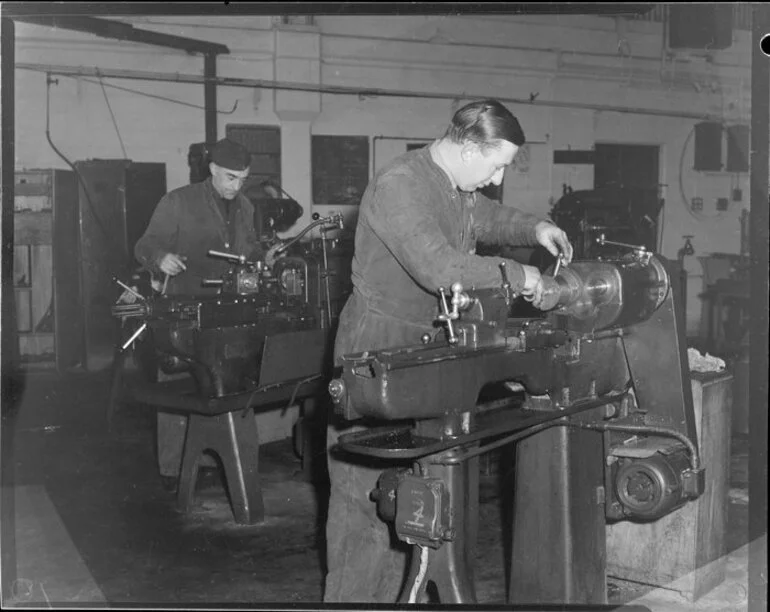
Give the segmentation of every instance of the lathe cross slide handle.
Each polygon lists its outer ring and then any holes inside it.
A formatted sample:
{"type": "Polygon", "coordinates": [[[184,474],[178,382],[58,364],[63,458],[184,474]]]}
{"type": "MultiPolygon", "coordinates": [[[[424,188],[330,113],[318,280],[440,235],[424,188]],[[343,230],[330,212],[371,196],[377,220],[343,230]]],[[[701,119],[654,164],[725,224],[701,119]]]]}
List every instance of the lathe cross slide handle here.
{"type": "Polygon", "coordinates": [[[448,341],[450,345],[458,344],[458,340],[451,322],[459,317],[459,311],[456,303],[454,304],[451,312],[449,309],[445,287],[439,287],[439,292],[441,299],[441,304],[443,312],[438,315],[438,320],[446,323],[449,337],[448,341]]]}

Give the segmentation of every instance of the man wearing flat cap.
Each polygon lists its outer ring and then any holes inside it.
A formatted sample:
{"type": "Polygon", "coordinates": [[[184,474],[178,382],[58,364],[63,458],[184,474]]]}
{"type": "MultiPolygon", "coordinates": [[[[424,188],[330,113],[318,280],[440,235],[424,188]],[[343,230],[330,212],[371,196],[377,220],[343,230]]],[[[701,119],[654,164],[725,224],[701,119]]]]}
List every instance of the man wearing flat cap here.
{"type": "Polygon", "coordinates": [[[247,256],[247,259],[259,258],[261,251],[255,231],[253,205],[240,191],[249,173],[251,155],[242,145],[223,138],[213,148],[209,165],[211,176],[202,182],[184,186],[166,194],[158,204],[144,235],[137,241],[134,252],[137,259],[158,280],[166,284],[166,294],[203,294],[216,293],[218,288],[203,288],[200,282],[205,279],[220,279],[232,266],[226,261],[209,257],[206,252],[213,250],[247,256]]]}
{"type": "MultiPolygon", "coordinates": [[[[184,186],[167,193],[159,202],[144,234],[136,243],[134,253],[137,259],[152,275],[155,287],[163,287],[166,294],[205,295],[219,292],[219,287],[202,287],[203,279],[221,279],[232,266],[227,261],[207,256],[208,251],[213,250],[245,256],[250,261],[262,259],[262,252],[254,226],[254,206],[240,191],[249,174],[251,155],[242,145],[227,139],[222,139],[215,144],[211,152],[209,168],[211,175],[205,181],[184,186]]],[[[158,412],[157,436],[159,469],[162,477],[177,479],[180,469],[187,416],[158,412]]]]}

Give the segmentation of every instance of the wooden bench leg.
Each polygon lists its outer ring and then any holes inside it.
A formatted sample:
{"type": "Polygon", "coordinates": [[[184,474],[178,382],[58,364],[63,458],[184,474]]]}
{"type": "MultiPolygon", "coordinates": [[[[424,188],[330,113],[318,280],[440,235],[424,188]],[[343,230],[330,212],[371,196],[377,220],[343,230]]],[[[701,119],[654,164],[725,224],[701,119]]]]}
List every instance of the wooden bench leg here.
{"type": "Polygon", "coordinates": [[[208,449],[217,453],[222,461],[231,500],[231,505],[236,523],[246,525],[258,524],[264,520],[264,506],[258,470],[259,450],[258,430],[253,412],[249,410],[245,414],[240,411],[214,416],[190,414],[180,475],[177,504],[180,511],[187,512],[192,505],[197,477],[203,451],[208,449]]]}

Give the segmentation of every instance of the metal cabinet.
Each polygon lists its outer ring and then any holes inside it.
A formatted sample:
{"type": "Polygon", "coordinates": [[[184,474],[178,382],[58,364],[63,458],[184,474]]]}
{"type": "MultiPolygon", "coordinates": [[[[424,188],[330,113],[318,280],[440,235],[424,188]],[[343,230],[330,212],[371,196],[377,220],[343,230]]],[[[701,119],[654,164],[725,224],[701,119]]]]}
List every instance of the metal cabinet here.
{"type": "Polygon", "coordinates": [[[89,370],[102,369],[111,363],[114,345],[117,340],[117,326],[110,310],[120,292],[114,280],[115,276],[124,277],[138,265],[133,254],[134,245],[144,232],[157,204],[166,192],[166,169],[163,163],[144,163],[121,159],[95,159],[75,162],[78,175],[78,231],[76,237],[80,253],[80,279],[82,308],[84,319],[84,367],[89,370]]]}

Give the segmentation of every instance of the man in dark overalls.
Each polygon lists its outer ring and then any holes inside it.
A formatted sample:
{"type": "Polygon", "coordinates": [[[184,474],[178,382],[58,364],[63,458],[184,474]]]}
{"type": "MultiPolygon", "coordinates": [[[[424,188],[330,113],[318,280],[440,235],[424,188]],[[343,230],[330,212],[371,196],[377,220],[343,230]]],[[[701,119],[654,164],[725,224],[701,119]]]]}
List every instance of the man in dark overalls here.
{"type": "MultiPolygon", "coordinates": [[[[251,261],[262,258],[262,251],[255,232],[253,204],[240,191],[250,172],[251,154],[243,146],[227,139],[222,139],[213,146],[209,168],[212,175],[201,182],[187,185],[169,192],[159,202],[143,236],[137,241],[134,252],[137,259],[153,276],[155,286],[169,295],[205,295],[219,292],[219,287],[202,287],[201,281],[205,279],[220,279],[233,266],[225,261],[207,256],[209,249],[244,256],[251,261]]],[[[158,411],[158,459],[161,476],[174,480],[179,476],[187,419],[185,415],[171,414],[158,411]]]]}
{"type": "MultiPolygon", "coordinates": [[[[344,354],[420,343],[422,334],[436,332],[433,326],[438,310],[437,288],[459,282],[467,288],[501,287],[502,279],[499,264],[503,261],[513,290],[538,307],[542,296],[542,280],[538,268],[497,257],[476,256],[476,242],[543,247],[569,264],[573,251],[565,233],[550,221],[498,204],[476,191],[490,184],[500,185],[506,169],[526,139],[517,119],[497,100],[484,100],[460,107],[443,137],[423,148],[408,152],[386,165],[369,184],[361,201],[352,266],[353,292],[341,313],[335,346],[335,362],[344,354]]],[[[405,579],[406,549],[394,547],[387,525],[378,518],[375,505],[369,497],[383,469],[350,463],[329,453],[330,499],[326,531],[328,571],[324,597],[325,602],[396,602],[405,579]]],[[[340,435],[365,427],[332,421],[326,439],[331,450],[340,435]]]]}

